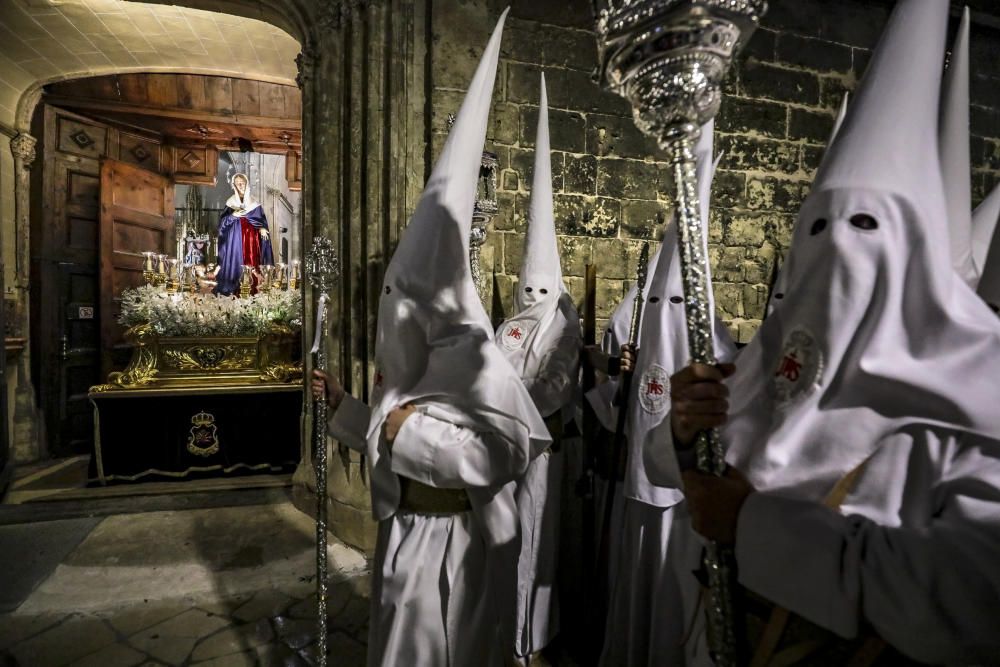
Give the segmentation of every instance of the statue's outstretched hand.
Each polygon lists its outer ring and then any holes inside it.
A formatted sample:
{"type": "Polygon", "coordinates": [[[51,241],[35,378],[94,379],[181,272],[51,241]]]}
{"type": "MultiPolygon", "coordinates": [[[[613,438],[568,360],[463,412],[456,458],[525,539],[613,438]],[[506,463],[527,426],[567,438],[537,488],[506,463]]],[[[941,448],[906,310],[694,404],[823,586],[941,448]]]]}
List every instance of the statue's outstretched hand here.
{"type": "Polygon", "coordinates": [[[263,240],[267,240],[269,237],[269,233],[267,229],[263,228],[262,227],[259,231],[259,232],[263,240]]]}

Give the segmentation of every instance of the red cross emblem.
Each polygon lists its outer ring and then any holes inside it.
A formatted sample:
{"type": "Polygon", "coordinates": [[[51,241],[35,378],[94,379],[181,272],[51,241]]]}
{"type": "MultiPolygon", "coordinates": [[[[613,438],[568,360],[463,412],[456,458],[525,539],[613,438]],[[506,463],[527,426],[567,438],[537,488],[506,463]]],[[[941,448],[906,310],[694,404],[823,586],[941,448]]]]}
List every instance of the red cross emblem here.
{"type": "Polygon", "coordinates": [[[781,376],[792,382],[796,382],[799,379],[802,366],[795,353],[791,352],[784,356],[774,376],[781,376]]]}
{"type": "Polygon", "coordinates": [[[650,379],[647,384],[646,394],[650,395],[661,396],[664,394],[664,385],[660,382],[655,379],[650,379]]]}
{"type": "Polygon", "coordinates": [[[516,340],[521,340],[523,335],[521,329],[518,327],[513,327],[508,331],[507,336],[514,338],[516,340]]]}

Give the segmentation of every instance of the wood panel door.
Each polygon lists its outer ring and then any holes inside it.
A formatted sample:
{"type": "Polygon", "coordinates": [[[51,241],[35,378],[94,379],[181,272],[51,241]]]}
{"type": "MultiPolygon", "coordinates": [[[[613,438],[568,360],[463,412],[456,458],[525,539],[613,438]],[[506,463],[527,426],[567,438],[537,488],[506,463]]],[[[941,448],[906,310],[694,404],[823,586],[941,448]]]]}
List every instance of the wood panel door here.
{"type": "Polygon", "coordinates": [[[101,265],[100,270],[100,335],[102,343],[102,373],[106,374],[116,368],[120,368],[129,360],[122,338],[123,330],[117,321],[120,313],[120,296],[123,289],[142,285],[143,252],[150,251],[175,255],[175,233],[173,183],[168,177],[116,160],[105,158],[101,163],[100,190],[100,225],[99,230],[101,265]]]}
{"type": "Polygon", "coordinates": [[[106,150],[110,128],[92,120],[43,104],[36,122],[35,135],[41,139],[41,169],[34,172],[31,240],[32,256],[32,360],[35,383],[45,417],[49,454],[59,456],[88,453],[93,437],[93,419],[87,396],[88,387],[103,381],[100,372],[100,333],[97,325],[98,301],[97,267],[99,263],[98,231],[99,217],[99,160],[106,150]]]}

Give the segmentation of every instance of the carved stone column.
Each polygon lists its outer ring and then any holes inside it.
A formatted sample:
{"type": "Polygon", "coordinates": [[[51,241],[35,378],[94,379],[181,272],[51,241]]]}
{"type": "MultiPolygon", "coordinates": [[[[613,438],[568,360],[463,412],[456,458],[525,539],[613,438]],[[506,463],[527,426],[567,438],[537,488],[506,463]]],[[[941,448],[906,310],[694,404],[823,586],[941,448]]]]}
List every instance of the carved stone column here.
{"type": "MultiPolygon", "coordinates": [[[[10,141],[14,162],[15,232],[15,278],[14,287],[15,303],[13,329],[15,336],[26,336],[29,330],[30,225],[29,209],[30,195],[30,169],[36,157],[35,149],[36,139],[29,134],[20,133],[10,141]]],[[[44,454],[41,433],[42,429],[30,375],[30,355],[31,349],[29,340],[17,362],[17,381],[13,419],[14,431],[12,457],[16,464],[38,460],[44,454]]]]}
{"type": "Polygon", "coordinates": [[[29,226],[30,168],[36,157],[35,149],[36,139],[28,134],[20,133],[9,141],[14,160],[15,192],[15,241],[16,245],[15,258],[15,286],[27,293],[30,269],[29,226]]]}
{"type": "MultiPolygon", "coordinates": [[[[330,371],[340,377],[349,393],[367,402],[374,373],[376,318],[385,267],[421,191],[427,167],[425,59],[428,39],[427,0],[349,0],[317,3],[312,32],[299,59],[299,82],[303,92],[303,246],[309,246],[315,234],[331,239],[342,262],[342,277],[330,296],[328,350],[330,371]]],[[[369,550],[374,548],[375,525],[372,521],[366,463],[362,455],[343,446],[330,453],[328,485],[330,531],[345,542],[369,550]]],[[[294,495],[297,507],[311,511],[314,473],[306,450],[294,478],[294,495]]],[[[313,331],[312,294],[306,294],[306,332],[313,331]]]]}

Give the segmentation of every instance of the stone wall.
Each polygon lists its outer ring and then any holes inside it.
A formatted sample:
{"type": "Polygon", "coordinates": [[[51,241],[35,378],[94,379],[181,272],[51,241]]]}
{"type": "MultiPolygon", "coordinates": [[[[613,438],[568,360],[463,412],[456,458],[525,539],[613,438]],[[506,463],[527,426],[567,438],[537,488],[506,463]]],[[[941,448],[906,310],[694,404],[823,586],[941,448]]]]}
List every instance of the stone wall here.
{"type": "MultiPolygon", "coordinates": [[[[483,255],[487,271],[493,267],[504,315],[511,315],[513,289],[519,272],[529,198],[540,72],[545,71],[549,95],[556,224],[562,253],[562,268],[572,294],[581,301],[584,265],[595,262],[598,274],[597,315],[601,320],[610,314],[633,278],[642,241],[653,239],[672,206],[673,182],[661,151],[634,128],[627,105],[592,82],[597,54],[587,2],[566,3],[514,3],[505,33],[488,146],[501,157],[500,208],[483,255]]],[[[747,342],[761,322],[773,273],[787,247],[795,214],[808,190],[844,92],[855,89],[891,9],[890,2],[776,0],[731,76],[716,127],[715,150],[725,152],[713,187],[710,248],[718,311],[740,342],[747,342]]],[[[440,0],[434,3],[431,64],[434,155],[444,141],[447,114],[455,112],[501,6],[486,0],[440,0]]],[[[977,203],[1000,177],[1000,69],[977,72],[973,84],[974,199],[977,203]]],[[[976,23],[972,32],[973,66],[1000,62],[1000,30],[976,23]]]]}

